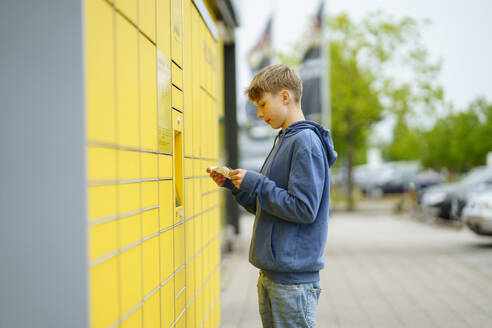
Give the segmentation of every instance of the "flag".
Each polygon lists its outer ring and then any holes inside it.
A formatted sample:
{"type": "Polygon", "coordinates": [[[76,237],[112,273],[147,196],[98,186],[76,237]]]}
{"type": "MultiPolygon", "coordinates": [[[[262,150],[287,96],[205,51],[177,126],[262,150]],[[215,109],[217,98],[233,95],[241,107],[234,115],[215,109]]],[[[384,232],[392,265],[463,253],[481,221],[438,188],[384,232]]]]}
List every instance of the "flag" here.
{"type": "Polygon", "coordinates": [[[311,20],[310,25],[304,38],[304,52],[300,74],[303,84],[303,95],[301,101],[301,105],[306,119],[322,122],[324,97],[323,90],[324,81],[326,72],[322,53],[323,35],[323,19],[324,1],[322,0],[316,13],[311,20]]]}

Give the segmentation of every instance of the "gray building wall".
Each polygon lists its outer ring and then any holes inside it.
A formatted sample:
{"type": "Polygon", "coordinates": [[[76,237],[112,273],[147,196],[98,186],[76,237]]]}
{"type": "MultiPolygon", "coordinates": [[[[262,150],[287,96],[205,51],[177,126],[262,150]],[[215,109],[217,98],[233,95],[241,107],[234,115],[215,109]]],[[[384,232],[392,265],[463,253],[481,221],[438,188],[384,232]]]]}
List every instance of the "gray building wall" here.
{"type": "Polygon", "coordinates": [[[5,0],[0,2],[0,233],[0,327],[88,327],[87,242],[85,180],[85,111],[83,49],[83,1],[50,0],[46,1],[5,0]]]}

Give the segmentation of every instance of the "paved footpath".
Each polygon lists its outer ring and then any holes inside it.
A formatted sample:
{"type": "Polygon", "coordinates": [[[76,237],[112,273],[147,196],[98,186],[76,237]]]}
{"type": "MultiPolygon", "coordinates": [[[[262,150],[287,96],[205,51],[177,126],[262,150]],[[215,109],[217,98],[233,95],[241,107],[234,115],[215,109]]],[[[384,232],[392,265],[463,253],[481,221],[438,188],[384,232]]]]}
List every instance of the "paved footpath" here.
{"type": "MultiPolygon", "coordinates": [[[[395,216],[388,210],[377,210],[371,212],[337,213],[330,219],[328,241],[325,254],[326,267],[321,272],[321,286],[323,290],[319,303],[316,327],[422,327],[492,327],[492,238],[476,236],[466,229],[458,229],[415,220],[405,216],[395,216]]],[[[261,327],[257,306],[256,282],[259,273],[247,260],[253,217],[245,216],[241,219],[242,234],[237,240],[235,252],[224,259],[222,267],[222,328],[238,328],[261,327]]]]}

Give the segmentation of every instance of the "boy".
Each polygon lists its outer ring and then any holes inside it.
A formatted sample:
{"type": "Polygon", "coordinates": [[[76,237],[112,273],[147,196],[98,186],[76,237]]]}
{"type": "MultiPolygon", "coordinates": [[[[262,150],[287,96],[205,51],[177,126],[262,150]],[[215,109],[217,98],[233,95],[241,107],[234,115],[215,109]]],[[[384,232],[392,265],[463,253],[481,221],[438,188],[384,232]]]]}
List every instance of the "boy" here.
{"type": "Polygon", "coordinates": [[[324,267],[323,253],[326,241],[330,191],[328,170],[334,163],[337,157],[329,132],[317,123],[305,120],[300,104],[302,93],[302,81],[294,70],[284,65],[279,64],[266,67],[256,75],[245,92],[250,100],[257,105],[257,116],[262,119],[274,129],[282,128],[275,140],[272,149],[259,173],[238,169],[230,171],[230,180],[208,167],[207,171],[218,185],[230,189],[237,202],[255,216],[255,220],[249,254],[249,261],[260,270],[258,285],[259,310],[264,327],[315,327],[316,309],[321,289],[319,283],[319,270],[324,267]]]}

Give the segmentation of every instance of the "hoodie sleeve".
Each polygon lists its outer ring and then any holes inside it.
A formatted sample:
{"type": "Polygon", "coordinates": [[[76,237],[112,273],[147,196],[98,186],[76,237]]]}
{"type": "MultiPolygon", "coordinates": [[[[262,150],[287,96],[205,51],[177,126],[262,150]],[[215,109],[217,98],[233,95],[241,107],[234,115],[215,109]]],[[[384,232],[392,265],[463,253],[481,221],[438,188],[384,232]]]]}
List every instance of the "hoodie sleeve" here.
{"type": "Polygon", "coordinates": [[[256,197],[252,197],[249,193],[241,190],[234,186],[234,185],[230,179],[226,179],[225,184],[224,182],[223,187],[228,189],[231,190],[232,194],[238,203],[245,208],[248,212],[252,214],[256,214],[256,197]]]}
{"type": "Polygon", "coordinates": [[[262,209],[267,211],[279,218],[295,223],[300,223],[307,224],[312,223],[316,219],[324,187],[326,169],[322,151],[315,144],[311,143],[309,147],[306,145],[296,150],[292,159],[292,163],[289,175],[288,189],[277,187],[275,182],[264,176],[258,173],[250,171],[247,172],[239,189],[248,193],[250,197],[258,196],[262,209]]]}

